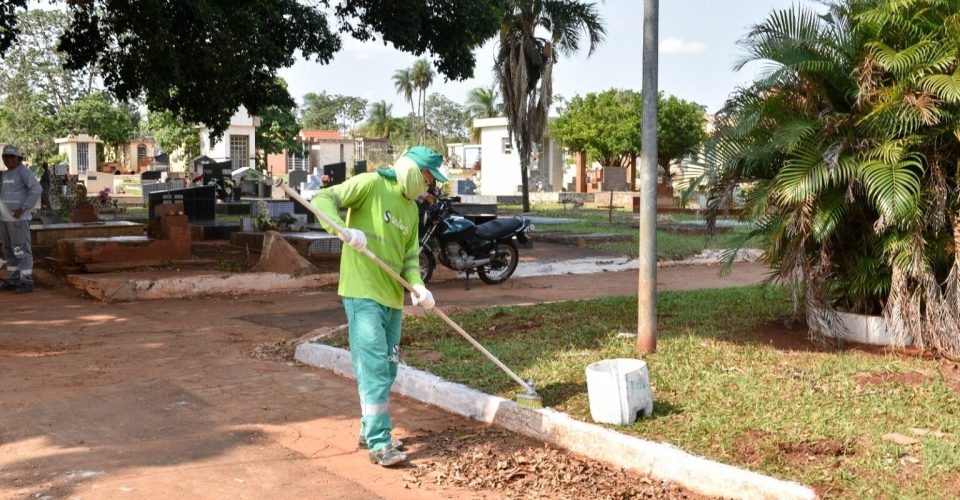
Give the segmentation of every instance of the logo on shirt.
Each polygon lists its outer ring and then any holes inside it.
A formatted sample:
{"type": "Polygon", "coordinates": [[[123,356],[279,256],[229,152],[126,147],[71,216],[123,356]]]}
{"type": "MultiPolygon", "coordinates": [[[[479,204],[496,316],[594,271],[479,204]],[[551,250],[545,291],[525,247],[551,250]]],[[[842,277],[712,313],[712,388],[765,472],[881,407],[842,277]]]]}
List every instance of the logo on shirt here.
{"type": "Polygon", "coordinates": [[[394,226],[400,230],[404,235],[408,235],[410,230],[408,226],[398,219],[395,219],[392,214],[389,210],[386,210],[383,217],[385,222],[394,226]]]}

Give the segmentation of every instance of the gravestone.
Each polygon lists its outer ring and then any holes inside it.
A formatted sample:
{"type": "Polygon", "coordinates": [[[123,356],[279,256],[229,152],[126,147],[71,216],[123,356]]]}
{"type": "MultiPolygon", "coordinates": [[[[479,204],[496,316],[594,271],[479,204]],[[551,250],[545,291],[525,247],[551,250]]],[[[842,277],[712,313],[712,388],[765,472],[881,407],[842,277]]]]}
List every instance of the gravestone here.
{"type": "Polygon", "coordinates": [[[324,174],[330,177],[330,186],[340,184],[346,180],[346,164],[343,162],[324,165],[324,174]]]}
{"type": "MultiPolygon", "coordinates": [[[[201,173],[204,166],[209,165],[215,163],[215,161],[207,156],[201,155],[191,159],[189,163],[190,163],[191,171],[195,173],[201,173]]],[[[158,161],[159,164],[159,158],[158,161]]]]}
{"type": "Polygon", "coordinates": [[[631,191],[627,179],[627,169],[622,167],[604,166],[602,172],[602,183],[601,190],[606,192],[611,191],[631,191]]]}
{"type": "Polygon", "coordinates": [[[215,220],[215,210],[217,198],[217,188],[213,185],[155,192],[150,193],[148,202],[149,212],[149,218],[152,219],[156,216],[155,211],[156,207],[162,204],[173,203],[182,203],[184,213],[191,222],[200,221],[210,221],[215,220]]]}
{"type": "Polygon", "coordinates": [[[356,175],[367,172],[367,160],[363,160],[355,162],[354,167],[354,175],[356,175]]]}
{"type": "Polygon", "coordinates": [[[294,189],[299,193],[301,188],[301,184],[307,182],[308,176],[306,171],[297,169],[289,172],[289,186],[294,189]]]}
{"type": "Polygon", "coordinates": [[[140,174],[141,181],[159,181],[161,178],[161,171],[145,171],[140,174]]]}

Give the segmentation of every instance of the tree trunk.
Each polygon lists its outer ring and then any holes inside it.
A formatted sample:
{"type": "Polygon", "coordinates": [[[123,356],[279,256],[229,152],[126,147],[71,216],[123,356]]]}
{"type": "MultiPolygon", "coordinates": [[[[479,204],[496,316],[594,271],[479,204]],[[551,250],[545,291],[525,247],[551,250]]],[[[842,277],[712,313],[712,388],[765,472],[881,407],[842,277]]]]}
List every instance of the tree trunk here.
{"type": "Polygon", "coordinates": [[[522,189],[522,212],[526,213],[530,212],[529,192],[528,171],[528,166],[529,160],[521,159],[521,167],[522,189]]]}

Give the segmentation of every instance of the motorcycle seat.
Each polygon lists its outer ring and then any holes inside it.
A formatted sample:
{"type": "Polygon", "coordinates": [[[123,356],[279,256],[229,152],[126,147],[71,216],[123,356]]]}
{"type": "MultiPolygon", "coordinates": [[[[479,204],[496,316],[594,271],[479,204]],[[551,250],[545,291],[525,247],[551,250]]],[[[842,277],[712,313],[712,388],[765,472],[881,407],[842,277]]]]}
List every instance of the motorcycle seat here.
{"type": "Polygon", "coordinates": [[[517,218],[500,218],[484,223],[478,226],[475,235],[480,238],[485,239],[496,239],[512,233],[516,231],[522,226],[523,222],[517,218]]]}

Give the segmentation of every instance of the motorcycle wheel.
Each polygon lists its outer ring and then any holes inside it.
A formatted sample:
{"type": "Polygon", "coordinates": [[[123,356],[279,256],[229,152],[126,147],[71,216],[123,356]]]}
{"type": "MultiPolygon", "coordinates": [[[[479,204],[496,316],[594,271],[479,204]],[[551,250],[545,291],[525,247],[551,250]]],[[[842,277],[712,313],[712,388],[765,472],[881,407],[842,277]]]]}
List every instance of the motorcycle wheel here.
{"type": "Polygon", "coordinates": [[[477,268],[478,276],[485,284],[498,284],[507,280],[515,271],[519,261],[519,250],[516,241],[512,240],[502,242],[498,242],[497,247],[498,257],[494,258],[490,264],[477,268]]]}
{"type": "Polygon", "coordinates": [[[422,250],[419,254],[419,265],[421,277],[424,283],[427,283],[430,279],[436,267],[436,260],[432,253],[427,251],[422,250]]]}

